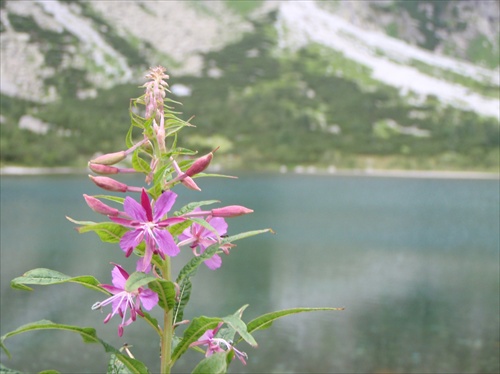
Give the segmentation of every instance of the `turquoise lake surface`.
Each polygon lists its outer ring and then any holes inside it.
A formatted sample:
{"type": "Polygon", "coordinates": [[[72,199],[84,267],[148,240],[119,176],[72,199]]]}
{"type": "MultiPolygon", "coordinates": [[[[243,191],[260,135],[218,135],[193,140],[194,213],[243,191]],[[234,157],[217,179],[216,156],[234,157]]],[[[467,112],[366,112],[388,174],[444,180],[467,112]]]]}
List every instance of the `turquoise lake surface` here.
{"type": "MultiPolygon", "coordinates": [[[[223,256],[222,268],[214,272],[202,265],[193,281],[193,295],[183,317],[189,319],[198,315],[225,316],[248,304],[243,319],[247,321],[266,312],[295,307],[345,307],[344,311],[311,313],[279,319],[270,329],[254,333],[259,347],[254,349],[244,343],[238,346],[249,355],[247,367],[235,359],[229,372],[239,373],[499,373],[499,350],[500,272],[499,268],[500,180],[359,177],[353,176],[237,173],[239,179],[197,179],[201,192],[188,191],[179,185],[173,190],[179,194],[174,210],[191,201],[218,199],[225,205],[240,204],[255,210],[253,214],[228,220],[230,235],[245,231],[270,227],[276,232],[239,241],[229,256],[223,256]]],[[[109,310],[93,312],[90,307],[104,295],[71,283],[37,288],[32,293],[10,289],[10,280],[33,268],[47,267],[72,276],[93,275],[103,283],[110,283],[111,262],[122,264],[130,273],[134,270],[136,257],[125,258],[118,245],[101,243],[94,233],[78,234],[65,216],[80,220],[107,221],[88,209],[81,194],[101,194],[85,175],[60,176],[1,176],[1,335],[28,322],[46,319],[61,323],[95,327],[100,337],[117,347],[128,342],[136,358],[145,362],[153,373],[159,369],[159,341],[147,324],[140,320],[125,328],[123,339],[116,335],[118,319],[102,324],[109,310]]],[[[64,373],[104,373],[109,358],[100,345],[84,344],[79,336],[68,332],[40,331],[9,338],[5,343],[14,357],[9,361],[2,352],[2,362],[5,366],[28,372],[54,369],[64,373]]],[[[176,366],[174,372],[190,372],[203,355],[190,351],[176,366]]],[[[173,260],[173,276],[192,255],[188,248],[173,260]]],[[[126,183],[140,185],[141,179],[127,178],[126,183]]]]}

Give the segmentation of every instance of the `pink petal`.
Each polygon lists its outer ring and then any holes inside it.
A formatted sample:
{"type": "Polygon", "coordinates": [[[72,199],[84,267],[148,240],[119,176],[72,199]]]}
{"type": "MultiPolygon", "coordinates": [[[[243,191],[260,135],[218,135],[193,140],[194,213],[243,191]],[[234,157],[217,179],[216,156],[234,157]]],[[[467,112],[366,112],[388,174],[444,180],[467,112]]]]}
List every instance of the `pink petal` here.
{"type": "Polygon", "coordinates": [[[221,267],[222,263],[222,261],[221,257],[217,254],[216,254],[211,257],[211,258],[204,261],[204,264],[212,270],[216,270],[216,269],[221,267]]]}
{"type": "Polygon", "coordinates": [[[178,236],[179,241],[183,241],[184,240],[193,238],[192,230],[191,226],[187,228],[178,236]]]}
{"type": "Polygon", "coordinates": [[[117,265],[116,264],[112,271],[112,282],[115,287],[123,289],[125,288],[125,284],[129,276],[129,275],[121,266],[117,265]]]}
{"type": "Polygon", "coordinates": [[[148,194],[147,193],[144,189],[142,189],[141,196],[141,205],[146,213],[147,221],[152,222],[153,220],[153,216],[152,212],[151,205],[148,194]]]}
{"type": "Polygon", "coordinates": [[[178,223],[183,222],[186,220],[184,217],[171,217],[157,222],[157,225],[161,227],[164,227],[178,223]]]}
{"type": "Polygon", "coordinates": [[[227,232],[228,225],[224,219],[225,218],[218,217],[214,217],[216,218],[213,218],[208,221],[211,226],[216,230],[219,235],[225,235],[227,232]]]}
{"type": "Polygon", "coordinates": [[[139,296],[141,302],[145,309],[149,311],[150,310],[158,303],[158,294],[157,294],[151,290],[147,289],[141,292],[139,296]]]}
{"type": "Polygon", "coordinates": [[[150,238],[149,233],[146,238],[146,247],[144,257],[143,257],[137,262],[137,266],[136,270],[139,271],[148,273],[151,268],[151,262],[154,250],[155,250],[155,243],[154,238],[150,238]]]}
{"type": "Polygon", "coordinates": [[[156,222],[168,213],[174,204],[176,200],[177,196],[174,192],[166,191],[156,200],[154,207],[154,222],[156,222]]]}
{"type": "Polygon", "coordinates": [[[113,294],[115,294],[119,293],[123,291],[123,288],[116,287],[111,285],[103,284],[100,285],[100,286],[113,294]]]}
{"type": "Polygon", "coordinates": [[[144,235],[144,230],[142,229],[138,229],[130,231],[129,231],[124,234],[120,240],[120,246],[124,252],[129,252],[132,247],[132,249],[136,247],[142,242],[144,235]]]}
{"type": "Polygon", "coordinates": [[[137,221],[116,217],[114,217],[110,216],[109,218],[114,222],[126,227],[136,227],[133,223],[133,222],[137,223],[137,221]]]}
{"type": "Polygon", "coordinates": [[[139,203],[132,198],[128,196],[127,196],[124,201],[124,209],[127,214],[134,219],[139,221],[142,222],[148,222],[146,211],[144,209],[139,203]]]}
{"type": "Polygon", "coordinates": [[[158,245],[159,250],[168,256],[173,257],[177,255],[180,251],[171,234],[166,230],[157,229],[153,229],[156,241],[158,245]]]}

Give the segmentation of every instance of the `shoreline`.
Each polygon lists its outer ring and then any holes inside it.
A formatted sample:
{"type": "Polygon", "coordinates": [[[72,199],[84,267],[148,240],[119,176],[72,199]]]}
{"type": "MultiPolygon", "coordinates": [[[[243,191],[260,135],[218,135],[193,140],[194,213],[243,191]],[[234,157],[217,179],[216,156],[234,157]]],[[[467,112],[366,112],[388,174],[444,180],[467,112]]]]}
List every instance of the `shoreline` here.
{"type": "MultiPolygon", "coordinates": [[[[354,169],[324,170],[313,168],[306,168],[304,169],[285,171],[276,171],[272,173],[284,175],[286,174],[299,175],[316,175],[370,177],[414,178],[447,179],[475,179],[500,180],[500,173],[488,172],[464,171],[440,171],[428,170],[364,169],[354,169]]],[[[0,176],[32,176],[55,175],[87,174],[90,172],[87,168],[69,167],[34,167],[8,166],[0,168],[0,176]]]]}

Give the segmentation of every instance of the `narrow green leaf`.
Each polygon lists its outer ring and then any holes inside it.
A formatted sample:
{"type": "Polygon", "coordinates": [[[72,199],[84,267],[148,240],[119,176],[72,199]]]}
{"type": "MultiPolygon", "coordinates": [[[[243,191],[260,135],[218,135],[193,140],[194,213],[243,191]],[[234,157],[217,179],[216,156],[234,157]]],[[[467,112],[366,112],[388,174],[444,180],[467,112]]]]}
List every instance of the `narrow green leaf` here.
{"type": "Polygon", "coordinates": [[[147,162],[139,156],[140,152],[140,149],[138,149],[133,152],[132,159],[132,167],[136,170],[143,173],[148,174],[151,170],[149,163],[147,162]]]}
{"type": "Polygon", "coordinates": [[[180,223],[169,226],[167,228],[171,235],[175,237],[179,235],[187,228],[192,224],[192,221],[188,220],[183,221],[185,222],[180,222],[180,223]]]}
{"type": "Polygon", "coordinates": [[[132,125],[130,126],[125,138],[125,141],[127,148],[131,148],[133,146],[133,142],[132,135],[134,126],[132,125]]]}
{"type": "Polygon", "coordinates": [[[207,201],[193,202],[192,202],[188,204],[183,207],[178,211],[174,213],[175,216],[179,216],[193,211],[195,208],[200,207],[205,205],[209,205],[214,204],[220,202],[219,200],[205,200],[207,201]]]}
{"type": "Polygon", "coordinates": [[[249,231],[238,234],[225,238],[221,241],[221,245],[224,244],[231,243],[235,241],[250,237],[264,233],[269,232],[274,233],[272,229],[268,228],[268,229],[257,230],[249,231]]]}
{"type": "Polygon", "coordinates": [[[174,308],[175,304],[175,297],[176,295],[175,286],[173,282],[162,279],[155,278],[155,280],[149,283],[149,288],[154,292],[158,294],[159,298],[158,305],[162,308],[167,311],[174,308]]]}
{"type": "Polygon", "coordinates": [[[143,310],[142,311],[143,315],[144,315],[143,319],[157,332],[159,336],[161,336],[161,332],[159,326],[158,320],[150,315],[149,313],[143,310]]]}
{"type": "Polygon", "coordinates": [[[104,199],[119,203],[123,205],[125,198],[117,196],[107,195],[96,195],[93,197],[97,198],[104,199]]]}
{"type": "Polygon", "coordinates": [[[179,284],[181,284],[185,278],[193,276],[201,263],[207,259],[211,258],[218,250],[218,245],[212,245],[205,250],[200,256],[193,257],[180,271],[176,281],[179,284]]]}
{"type": "Polygon", "coordinates": [[[125,286],[125,290],[131,292],[135,291],[139,288],[144,286],[153,281],[155,281],[159,278],[145,274],[147,273],[139,272],[135,272],[131,274],[130,275],[126,282],[125,286]]]}
{"type": "Polygon", "coordinates": [[[183,320],[183,312],[190,298],[192,288],[192,284],[189,277],[183,279],[182,284],[178,284],[180,289],[179,296],[179,300],[175,303],[174,310],[174,318],[173,322],[174,324],[178,322],[183,320]]]}
{"type": "MultiPolygon", "coordinates": [[[[96,222],[90,221],[79,221],[72,218],[68,216],[66,216],[66,219],[75,224],[83,226],[96,224],[96,222]]],[[[78,229],[77,230],[78,232],[78,229]]]]}
{"type": "Polygon", "coordinates": [[[188,349],[190,344],[198,340],[207,330],[217,328],[218,323],[222,321],[220,318],[212,318],[203,316],[199,316],[201,317],[194,318],[189,325],[189,326],[185,331],[182,339],[176,347],[172,355],[172,364],[188,349]]]}
{"type": "Polygon", "coordinates": [[[198,152],[196,151],[181,147],[175,147],[172,152],[173,153],[179,155],[185,155],[192,156],[197,154],[198,152]]]}
{"type": "Polygon", "coordinates": [[[57,271],[43,268],[37,268],[27,272],[21,276],[16,278],[11,281],[11,287],[17,289],[28,290],[32,290],[31,288],[26,286],[26,284],[43,285],[48,285],[65,283],[70,282],[80,284],[88,288],[102,292],[106,294],[110,294],[98,285],[101,283],[93,276],[83,276],[71,277],[57,271]]]}
{"type": "Polygon", "coordinates": [[[37,374],[60,374],[60,372],[56,370],[44,370],[42,371],[41,371],[37,374]]]}
{"type": "Polygon", "coordinates": [[[236,179],[239,177],[221,174],[209,173],[200,173],[196,174],[195,178],[211,177],[226,178],[232,179],[236,179]]]}
{"type": "Polygon", "coordinates": [[[97,223],[84,226],[77,228],[78,233],[84,233],[94,231],[100,238],[104,242],[114,243],[118,243],[123,235],[128,231],[128,229],[116,223],[110,222],[105,222],[101,223],[97,223]]]}
{"type": "Polygon", "coordinates": [[[85,343],[99,343],[102,345],[106,352],[115,354],[118,359],[129,369],[131,373],[138,374],[144,374],[149,372],[146,366],[141,362],[122,354],[115,348],[109,344],[97,337],[95,329],[88,327],[83,327],[61,324],[57,324],[48,320],[42,320],[24,325],[0,337],[0,346],[5,352],[10,359],[11,357],[10,353],[5,347],[4,342],[7,338],[26,332],[38,330],[60,330],[78,333],[82,338],[85,343]]]}
{"type": "Polygon", "coordinates": [[[110,360],[108,364],[107,373],[105,374],[131,374],[131,371],[128,370],[123,362],[121,362],[115,354],[112,354],[110,360]]]}
{"type": "Polygon", "coordinates": [[[192,372],[192,374],[223,374],[227,372],[227,364],[226,357],[228,355],[224,352],[219,352],[205,358],[201,361],[197,365],[192,372]]]}
{"type": "Polygon", "coordinates": [[[307,312],[326,311],[340,311],[345,309],[343,308],[335,308],[326,307],[322,308],[295,308],[272,312],[262,315],[254,319],[247,324],[247,329],[250,334],[255,331],[269,328],[274,321],[280,318],[290,315],[307,312]]]}
{"type": "Polygon", "coordinates": [[[99,341],[96,335],[95,329],[91,328],[83,328],[75,326],[56,324],[50,321],[46,320],[41,320],[36,322],[23,325],[16,329],[0,337],[0,344],[9,358],[11,358],[10,352],[5,348],[4,342],[7,338],[26,332],[30,331],[46,329],[54,329],[65,330],[73,332],[80,334],[85,343],[94,343],[99,341]]]}

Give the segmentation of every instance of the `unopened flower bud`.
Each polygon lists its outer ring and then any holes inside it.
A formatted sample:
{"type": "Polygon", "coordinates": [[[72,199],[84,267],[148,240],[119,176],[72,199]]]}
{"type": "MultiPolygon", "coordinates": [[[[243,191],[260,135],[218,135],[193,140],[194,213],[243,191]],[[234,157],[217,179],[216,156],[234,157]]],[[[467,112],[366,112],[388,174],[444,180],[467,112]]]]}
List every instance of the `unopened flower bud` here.
{"type": "Polygon", "coordinates": [[[108,177],[97,176],[97,177],[90,175],[89,174],[90,179],[99,187],[106,190],[110,191],[121,192],[127,192],[130,188],[125,184],[108,177]]]}
{"type": "Polygon", "coordinates": [[[101,164],[97,164],[90,162],[89,161],[88,167],[89,165],[89,169],[98,174],[116,174],[120,171],[117,167],[101,164]]]}
{"type": "Polygon", "coordinates": [[[192,190],[201,191],[201,190],[191,177],[187,176],[181,180],[181,183],[186,187],[192,190]]]}
{"type": "Polygon", "coordinates": [[[127,155],[128,154],[124,151],[118,151],[120,152],[116,152],[102,155],[90,161],[90,163],[96,164],[107,165],[113,165],[123,160],[127,155]]]}
{"type": "Polygon", "coordinates": [[[220,208],[213,209],[212,208],[211,213],[213,217],[234,217],[246,214],[252,213],[254,211],[245,207],[236,205],[231,205],[233,206],[228,206],[220,208]]]}
{"type": "Polygon", "coordinates": [[[117,209],[107,205],[102,202],[96,198],[88,195],[84,194],[84,198],[88,206],[94,211],[101,214],[109,216],[115,216],[119,215],[120,211],[117,209]]]}
{"type": "Polygon", "coordinates": [[[189,176],[192,176],[197,174],[205,170],[209,165],[213,157],[213,153],[219,148],[216,148],[215,150],[211,152],[206,155],[199,158],[186,170],[185,174],[189,176]]]}

